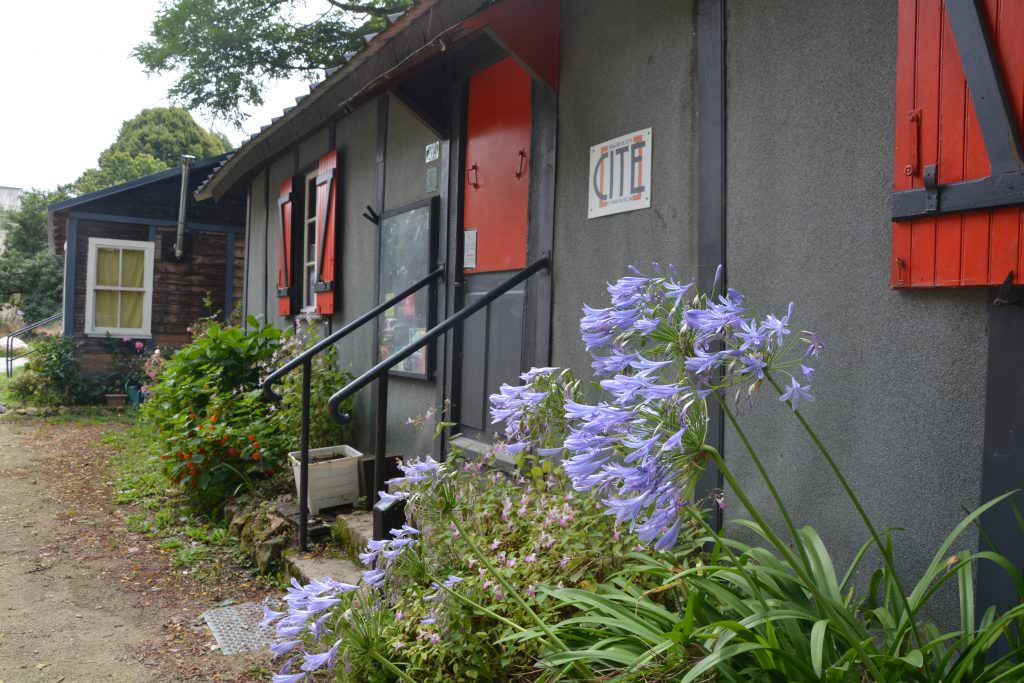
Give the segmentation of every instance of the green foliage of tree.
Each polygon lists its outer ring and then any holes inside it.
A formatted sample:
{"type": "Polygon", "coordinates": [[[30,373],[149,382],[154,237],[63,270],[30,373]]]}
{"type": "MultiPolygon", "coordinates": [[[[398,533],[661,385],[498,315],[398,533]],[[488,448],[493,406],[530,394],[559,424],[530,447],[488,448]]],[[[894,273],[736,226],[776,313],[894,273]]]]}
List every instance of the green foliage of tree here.
{"type": "Polygon", "coordinates": [[[151,40],[136,47],[133,54],[150,74],[172,72],[179,75],[170,92],[172,98],[190,109],[202,109],[239,125],[244,118],[239,110],[245,105],[260,105],[264,102],[261,92],[270,81],[304,73],[312,80],[321,76],[324,69],[341,65],[344,53],[361,49],[363,35],[379,31],[385,25],[385,16],[407,7],[412,0],[360,0],[349,2],[318,0],[324,11],[312,21],[303,21],[296,16],[296,9],[308,7],[306,0],[169,0],[158,14],[151,29],[151,40]]]}
{"type": "Polygon", "coordinates": [[[8,230],[3,250],[0,254],[0,302],[10,302],[21,310],[25,321],[31,322],[46,317],[57,311],[60,307],[63,276],[63,258],[48,253],[47,223],[47,204],[67,198],[67,192],[64,188],[53,191],[33,189],[22,194],[20,207],[8,215],[8,230]]]}
{"type": "Polygon", "coordinates": [[[144,109],[139,114],[123,123],[116,139],[99,157],[100,168],[113,166],[119,158],[137,158],[148,156],[162,163],[165,168],[178,164],[182,154],[189,154],[200,159],[225,153],[231,149],[231,144],[222,133],[208,131],[197,124],[187,110],[177,107],[144,109]]]}
{"type": "Polygon", "coordinates": [[[28,256],[47,250],[47,206],[51,203],[66,199],[68,195],[65,189],[50,191],[31,189],[21,195],[20,207],[8,214],[8,223],[9,227],[4,244],[5,251],[9,252],[13,251],[28,256]]]}
{"type": "Polygon", "coordinates": [[[132,156],[124,152],[114,152],[110,154],[104,152],[100,159],[100,167],[87,169],[75,182],[73,186],[77,194],[86,194],[167,169],[170,165],[149,154],[143,153],[136,156],[132,156]]]}
{"type": "Polygon", "coordinates": [[[99,155],[97,167],[86,170],[72,186],[76,194],[85,194],[164,170],[178,164],[181,155],[189,154],[199,159],[224,153],[231,148],[231,144],[223,134],[206,130],[196,123],[187,110],[180,108],[151,108],[142,110],[139,114],[123,123],[114,142],[99,155]]]}
{"type": "Polygon", "coordinates": [[[63,274],[63,257],[49,254],[44,250],[31,255],[26,255],[18,251],[9,249],[0,254],[0,301],[11,302],[21,310],[23,318],[26,322],[32,322],[46,317],[58,311],[62,300],[63,274]]]}

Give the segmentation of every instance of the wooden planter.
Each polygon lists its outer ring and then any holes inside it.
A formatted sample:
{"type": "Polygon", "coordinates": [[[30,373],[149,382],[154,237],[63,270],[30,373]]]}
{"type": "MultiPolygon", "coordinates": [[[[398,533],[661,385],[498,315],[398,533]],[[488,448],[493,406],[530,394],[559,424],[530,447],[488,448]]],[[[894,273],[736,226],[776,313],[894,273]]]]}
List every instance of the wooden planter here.
{"type": "MultiPolygon", "coordinates": [[[[309,450],[309,475],[310,479],[308,503],[310,514],[318,514],[321,509],[349,504],[353,505],[357,503],[360,495],[359,484],[359,464],[362,453],[348,445],[338,445],[309,450]]],[[[293,451],[288,454],[296,484],[297,501],[301,484],[300,451],[293,451]]]]}
{"type": "Polygon", "coordinates": [[[111,393],[105,394],[106,404],[109,407],[121,407],[125,405],[127,400],[127,394],[121,393],[111,393]]]}

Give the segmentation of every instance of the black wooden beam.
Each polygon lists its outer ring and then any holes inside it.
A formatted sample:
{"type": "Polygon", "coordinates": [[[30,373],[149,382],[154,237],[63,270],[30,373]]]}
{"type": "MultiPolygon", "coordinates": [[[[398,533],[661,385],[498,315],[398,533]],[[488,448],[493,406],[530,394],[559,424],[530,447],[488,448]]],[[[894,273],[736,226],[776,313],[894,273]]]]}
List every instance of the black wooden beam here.
{"type": "MultiPolygon", "coordinates": [[[[1024,365],[1021,361],[1021,341],[1024,337],[1024,308],[1020,303],[1024,290],[1006,287],[988,307],[988,365],[986,385],[985,422],[982,469],[981,501],[986,502],[1009,491],[1024,489],[1024,365]]],[[[1024,570],[1024,531],[1019,527],[1011,503],[1004,502],[984,514],[980,520],[983,531],[980,544],[981,550],[996,550],[1005,556],[1019,572],[1024,570]]],[[[1003,570],[990,561],[978,562],[977,591],[978,619],[989,606],[995,605],[1000,615],[1020,601],[1015,587],[1003,570]]],[[[1024,512],[1024,496],[1019,493],[1010,499],[1024,512]]]]}
{"type": "MultiPolygon", "coordinates": [[[[725,48],[726,35],[725,16],[725,0],[699,0],[696,7],[697,97],[698,196],[697,209],[697,285],[703,291],[711,291],[719,266],[724,266],[726,261],[725,208],[726,97],[725,48]]],[[[717,403],[709,402],[707,443],[724,453],[724,416],[717,403]]],[[[698,496],[707,497],[714,490],[722,487],[722,474],[710,465],[698,487],[698,496]]],[[[714,506],[711,521],[715,528],[722,528],[722,511],[714,506]]],[[[724,289],[724,267],[719,285],[724,289]]]]}

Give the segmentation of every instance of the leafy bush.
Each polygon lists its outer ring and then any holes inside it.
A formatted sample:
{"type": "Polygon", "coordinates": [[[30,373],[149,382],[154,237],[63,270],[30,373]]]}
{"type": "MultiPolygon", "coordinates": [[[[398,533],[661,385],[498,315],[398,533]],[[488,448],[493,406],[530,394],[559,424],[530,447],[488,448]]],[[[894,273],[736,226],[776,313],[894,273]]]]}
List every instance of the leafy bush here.
{"type": "MultiPolygon", "coordinates": [[[[336,348],[332,346],[312,357],[310,404],[310,448],[324,447],[348,442],[352,436],[350,426],[343,426],[331,419],[326,409],[328,398],[353,378],[351,373],[339,369],[336,348]]],[[[276,386],[275,391],[282,395],[282,401],[272,408],[274,419],[287,439],[287,447],[289,451],[299,450],[301,434],[302,374],[301,366],[287,374],[276,386]]],[[[299,328],[298,332],[285,335],[280,346],[271,358],[265,369],[270,372],[321,340],[316,326],[308,324],[299,328]]],[[[351,398],[340,406],[342,413],[351,411],[353,403],[351,398]]]]}
{"type": "Polygon", "coordinates": [[[254,478],[271,473],[283,465],[285,454],[285,437],[269,415],[267,405],[260,400],[259,369],[279,347],[282,333],[273,327],[260,325],[255,318],[249,318],[249,329],[222,325],[209,319],[195,326],[192,342],[176,351],[161,367],[155,381],[148,385],[149,396],[142,408],[142,417],[159,434],[167,473],[174,482],[183,482],[198,507],[208,509],[222,503],[224,497],[238,491],[240,486],[251,486],[254,478]]]}
{"type": "Polygon", "coordinates": [[[40,337],[31,344],[31,355],[24,369],[10,384],[10,391],[17,399],[28,402],[53,405],[68,405],[79,402],[83,398],[84,385],[76,355],[77,343],[72,337],[58,336],[40,337]]]}

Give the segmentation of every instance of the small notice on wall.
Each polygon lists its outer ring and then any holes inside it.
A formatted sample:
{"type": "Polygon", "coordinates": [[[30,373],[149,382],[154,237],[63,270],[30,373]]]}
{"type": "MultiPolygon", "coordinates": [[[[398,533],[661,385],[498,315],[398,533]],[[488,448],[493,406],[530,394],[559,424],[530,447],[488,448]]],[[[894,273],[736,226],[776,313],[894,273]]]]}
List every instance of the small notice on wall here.
{"type": "Polygon", "coordinates": [[[650,207],[652,128],[642,130],[594,145],[590,151],[588,182],[588,218],[592,218],[650,207]]]}
{"type": "Polygon", "coordinates": [[[477,266],[477,229],[466,229],[464,232],[464,259],[463,268],[467,270],[475,269],[477,266]]]}

